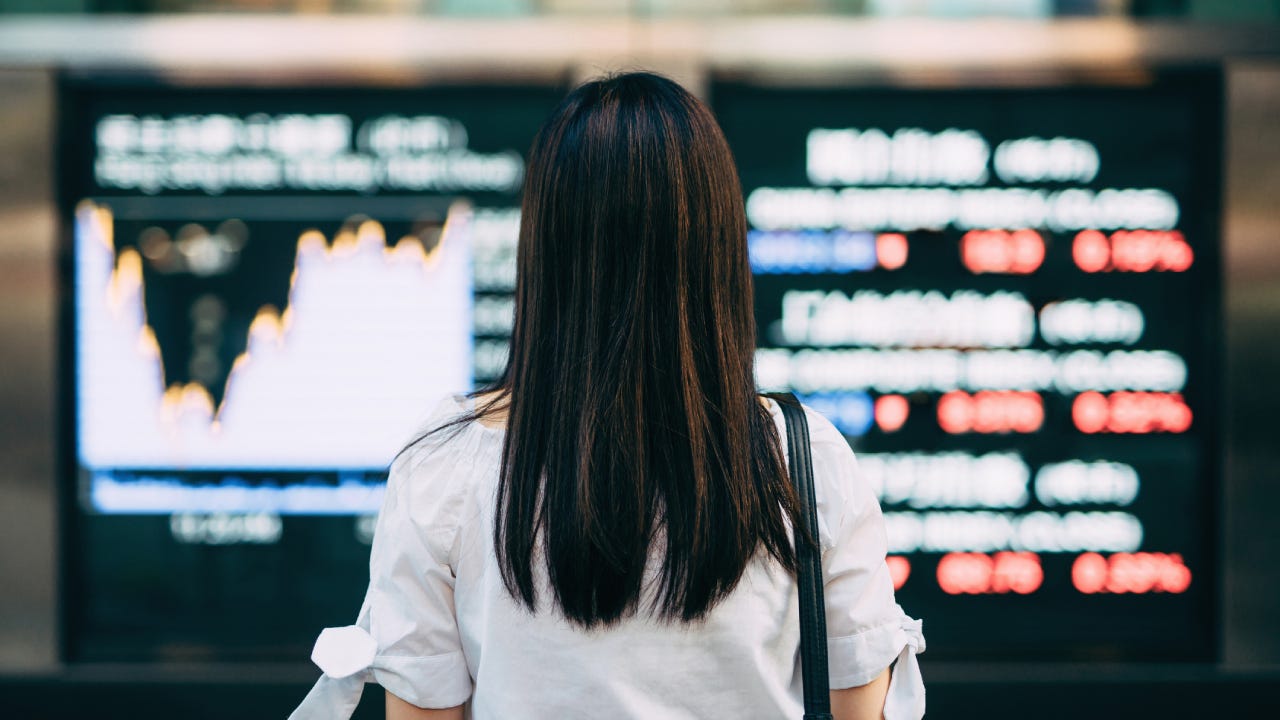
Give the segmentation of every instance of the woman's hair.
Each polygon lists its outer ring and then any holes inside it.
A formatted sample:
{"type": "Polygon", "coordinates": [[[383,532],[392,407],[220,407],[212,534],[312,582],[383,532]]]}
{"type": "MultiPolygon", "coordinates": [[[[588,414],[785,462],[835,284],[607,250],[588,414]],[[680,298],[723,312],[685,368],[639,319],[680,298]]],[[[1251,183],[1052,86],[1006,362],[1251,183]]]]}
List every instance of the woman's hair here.
{"type": "Polygon", "coordinates": [[[651,73],[629,73],[586,83],[569,94],[542,127],[533,144],[525,183],[520,226],[514,324],[507,369],[472,419],[506,409],[507,418],[493,539],[503,580],[512,597],[535,610],[535,563],[545,563],[556,604],[570,621],[585,627],[607,625],[637,611],[652,545],[658,546],[657,591],[651,613],[666,619],[697,620],[736,586],[748,562],[761,550],[794,573],[796,557],[788,536],[797,508],[772,420],[755,391],[753,365],[756,333],[742,194],[731,152],[709,109],[676,83],[651,73]]]}

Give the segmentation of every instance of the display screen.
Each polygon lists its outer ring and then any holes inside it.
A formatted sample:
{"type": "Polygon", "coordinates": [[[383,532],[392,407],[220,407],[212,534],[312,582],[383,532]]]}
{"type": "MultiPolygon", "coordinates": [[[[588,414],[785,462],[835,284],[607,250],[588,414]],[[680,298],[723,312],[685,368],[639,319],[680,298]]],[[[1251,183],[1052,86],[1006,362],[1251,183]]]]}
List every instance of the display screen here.
{"type": "Polygon", "coordinates": [[[69,354],[75,495],[67,586],[70,656],[75,659],[220,658],[302,659],[319,628],[352,622],[367,582],[368,544],[390,461],[443,398],[493,379],[503,370],[510,330],[519,198],[526,153],[537,129],[562,95],[563,87],[483,85],[379,89],[182,87],[117,81],[68,79],[62,92],[62,199],[69,232],[71,299],[69,354]]]}
{"type": "Polygon", "coordinates": [[[725,81],[712,84],[711,102],[737,160],[745,196],[759,333],[756,375],[763,388],[793,391],[833,421],[858,453],[860,473],[878,492],[885,514],[891,568],[903,608],[924,620],[931,659],[1204,660],[1213,658],[1217,492],[1221,478],[1218,451],[1220,85],[1214,74],[1187,72],[1159,76],[1141,85],[966,90],[803,87],[725,81]]]}
{"type": "MultiPolygon", "coordinates": [[[[712,82],[709,99],[734,151],[744,186],[759,327],[758,380],[765,390],[793,390],[847,435],[885,510],[892,569],[904,609],[925,621],[930,659],[1210,659],[1213,655],[1218,451],[1220,83],[1215,75],[1182,72],[1139,85],[965,90],[807,87],[712,82]]],[[[66,78],[60,97],[60,191],[67,234],[66,428],[69,489],[65,593],[70,659],[304,659],[319,628],[352,622],[367,584],[368,546],[388,464],[442,398],[494,379],[504,368],[512,315],[519,195],[532,136],[565,91],[562,86],[490,84],[387,88],[185,86],[108,78],[66,78]]]]}

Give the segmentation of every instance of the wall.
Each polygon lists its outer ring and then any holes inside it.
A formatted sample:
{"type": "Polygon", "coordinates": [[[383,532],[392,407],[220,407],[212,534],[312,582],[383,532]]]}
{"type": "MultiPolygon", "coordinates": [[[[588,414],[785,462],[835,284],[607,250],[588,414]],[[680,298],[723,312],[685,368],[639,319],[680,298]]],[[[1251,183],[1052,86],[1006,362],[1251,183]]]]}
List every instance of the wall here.
{"type": "Polygon", "coordinates": [[[52,204],[52,151],[54,88],[50,72],[39,70],[0,70],[0,589],[0,669],[38,669],[55,663],[55,599],[54,406],[56,281],[55,262],[55,214],[52,204]]]}
{"type": "Polygon", "coordinates": [[[1224,658],[1230,666],[1250,666],[1280,663],[1280,562],[1280,533],[1275,530],[1280,502],[1280,447],[1277,411],[1280,407],[1280,379],[1276,373],[1280,350],[1280,212],[1280,121],[1280,62],[1243,62],[1233,65],[1228,76],[1229,124],[1225,157],[1228,169],[1225,191],[1226,243],[1224,262],[1226,276],[1224,306],[1227,319],[1226,385],[1229,401],[1224,520],[1224,658]]]}

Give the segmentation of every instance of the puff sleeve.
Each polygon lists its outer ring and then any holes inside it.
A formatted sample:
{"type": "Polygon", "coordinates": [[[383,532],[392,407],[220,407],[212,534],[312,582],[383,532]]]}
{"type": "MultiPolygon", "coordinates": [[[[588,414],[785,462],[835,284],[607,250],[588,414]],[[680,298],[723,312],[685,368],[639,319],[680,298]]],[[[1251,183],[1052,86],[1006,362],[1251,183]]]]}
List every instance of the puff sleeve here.
{"type": "Polygon", "coordinates": [[[826,528],[820,527],[822,547],[830,680],[833,690],[867,684],[892,664],[893,670],[885,708],[885,720],[916,720],[924,715],[926,693],[915,656],[926,648],[920,621],[907,616],[895,600],[893,584],[886,561],[887,539],[881,508],[872,488],[859,476],[854,455],[842,435],[824,418],[810,410],[814,473],[820,519],[826,519],[826,528]]]}
{"type": "Polygon", "coordinates": [[[421,448],[404,452],[392,466],[371,547],[369,588],[354,626],[326,629],[320,634],[311,657],[324,673],[291,716],[291,720],[348,720],[357,705],[366,682],[375,682],[412,705],[427,708],[447,708],[465,703],[472,693],[472,682],[462,648],[454,607],[454,575],[450,565],[456,537],[459,500],[448,486],[449,479],[432,472],[432,463],[424,462],[421,448]]]}

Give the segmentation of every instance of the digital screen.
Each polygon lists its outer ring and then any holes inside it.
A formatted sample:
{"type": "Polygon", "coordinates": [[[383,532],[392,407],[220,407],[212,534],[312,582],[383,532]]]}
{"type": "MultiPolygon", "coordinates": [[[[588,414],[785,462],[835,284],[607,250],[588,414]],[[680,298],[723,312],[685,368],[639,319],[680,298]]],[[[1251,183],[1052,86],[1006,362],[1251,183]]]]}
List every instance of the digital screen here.
{"type": "Polygon", "coordinates": [[[767,389],[793,391],[833,422],[858,453],[860,471],[878,492],[885,514],[891,568],[903,608],[923,620],[933,660],[1208,660],[1215,653],[1216,519],[1219,484],[1219,238],[1220,86],[1216,75],[1191,71],[1161,75],[1142,85],[985,89],[925,89],[790,87],[727,79],[711,87],[711,103],[734,152],[744,187],[759,331],[757,379],[767,389]]]}
{"type": "Polygon", "coordinates": [[[389,463],[443,398],[496,378],[504,367],[512,314],[519,199],[526,153],[537,129],[564,93],[559,86],[447,85],[395,89],[190,87],[101,79],[67,79],[62,92],[62,201],[69,232],[70,302],[69,370],[76,518],[69,533],[68,620],[71,658],[301,659],[320,627],[350,623],[367,584],[367,553],[389,463]]]}
{"type": "MultiPolygon", "coordinates": [[[[793,390],[847,435],[885,510],[892,568],[903,607],[926,622],[930,659],[1209,660],[1215,641],[1218,434],[1220,86],[1216,76],[1183,72],[1140,85],[965,90],[795,87],[713,82],[709,98],[734,152],[744,185],[759,326],[758,379],[764,390],[793,390]]],[[[297,659],[305,656],[318,628],[351,623],[367,584],[368,545],[389,462],[443,396],[495,379],[504,368],[511,322],[520,188],[531,138],[564,93],[557,85],[447,85],[395,88],[246,88],[71,77],[62,87],[60,194],[67,228],[66,430],[73,502],[67,531],[66,622],[70,659],[297,659]]]]}

